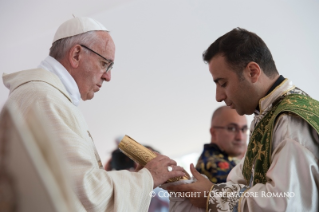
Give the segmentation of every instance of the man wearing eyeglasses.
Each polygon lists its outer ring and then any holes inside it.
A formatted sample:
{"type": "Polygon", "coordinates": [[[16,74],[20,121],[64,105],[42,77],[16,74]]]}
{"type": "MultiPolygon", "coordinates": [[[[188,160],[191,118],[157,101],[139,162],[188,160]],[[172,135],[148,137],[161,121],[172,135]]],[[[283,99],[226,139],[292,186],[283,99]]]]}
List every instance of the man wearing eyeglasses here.
{"type": "Polygon", "coordinates": [[[247,120],[245,116],[240,116],[236,111],[227,106],[222,106],[215,110],[212,117],[211,122],[210,132],[211,136],[211,144],[204,144],[204,149],[197,162],[196,169],[202,174],[206,175],[211,182],[216,183],[221,183],[226,182],[227,177],[232,168],[234,168],[239,158],[243,157],[243,156],[246,151],[247,143],[247,120]]]}
{"type": "Polygon", "coordinates": [[[250,126],[251,133],[245,158],[230,171],[226,183],[218,183],[214,184],[199,174],[192,165],[190,170],[196,178],[197,182],[185,185],[180,185],[170,188],[171,191],[199,192],[203,195],[199,198],[189,197],[190,202],[197,207],[206,208],[209,212],[222,211],[246,211],[250,212],[261,211],[304,211],[319,212],[319,102],[313,99],[306,93],[294,85],[291,80],[285,78],[278,73],[272,54],[262,39],[254,33],[241,28],[236,28],[222,36],[212,43],[204,53],[203,58],[209,65],[209,70],[216,85],[216,101],[222,102],[234,109],[241,115],[248,114],[254,114],[254,118],[250,126]]]}
{"type": "Polygon", "coordinates": [[[67,21],[60,26],[55,34],[49,56],[41,63],[38,69],[28,70],[5,75],[3,77],[4,84],[10,89],[10,96],[6,104],[15,103],[16,109],[21,111],[25,117],[31,117],[29,110],[41,111],[51,124],[48,128],[52,131],[61,147],[70,169],[73,190],[80,201],[84,211],[147,211],[151,198],[149,194],[154,188],[173,177],[185,176],[182,167],[176,166],[176,162],[165,156],[161,155],[152,160],[143,168],[136,172],[127,172],[123,171],[105,172],[84,118],[78,107],[80,100],[89,100],[93,98],[95,93],[99,91],[104,83],[111,80],[111,70],[114,64],[115,50],[115,45],[108,31],[101,23],[89,18],[74,18],[67,21]]]}

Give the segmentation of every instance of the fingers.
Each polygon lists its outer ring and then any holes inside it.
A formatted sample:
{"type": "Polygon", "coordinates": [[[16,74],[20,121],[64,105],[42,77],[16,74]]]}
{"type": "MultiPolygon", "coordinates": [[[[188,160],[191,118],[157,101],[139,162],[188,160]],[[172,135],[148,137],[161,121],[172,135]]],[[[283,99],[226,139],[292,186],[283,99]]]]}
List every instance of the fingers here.
{"type": "Polygon", "coordinates": [[[171,165],[171,166],[173,169],[173,171],[180,171],[184,173],[185,170],[183,170],[185,169],[179,166],[177,166],[171,165]]]}
{"type": "Polygon", "coordinates": [[[163,172],[167,172],[168,179],[169,178],[180,177],[185,176],[185,172],[183,171],[185,171],[182,167],[174,165],[164,165],[164,169],[165,171],[163,172]]]}
{"type": "Polygon", "coordinates": [[[176,161],[175,161],[164,155],[157,154],[159,155],[155,158],[152,160],[157,160],[162,162],[160,163],[164,163],[162,164],[168,166],[174,165],[177,165],[176,161]]]}
{"type": "Polygon", "coordinates": [[[157,153],[159,152],[151,151],[158,156],[162,154],[157,153]]]}
{"type": "Polygon", "coordinates": [[[184,169],[182,167],[176,166],[170,166],[172,167],[172,171],[168,172],[168,176],[169,178],[180,177],[185,176],[184,169]]]}
{"type": "Polygon", "coordinates": [[[162,161],[164,165],[169,166],[176,166],[177,165],[176,161],[170,159],[168,160],[164,160],[166,161],[162,160],[162,161]]]}
{"type": "Polygon", "coordinates": [[[175,165],[175,166],[177,165],[176,161],[175,161],[164,155],[162,155],[158,154],[157,157],[156,157],[150,161],[151,163],[151,161],[154,162],[156,161],[161,163],[161,165],[166,166],[170,166],[175,165]]]}
{"type": "Polygon", "coordinates": [[[166,156],[162,155],[158,155],[157,157],[148,162],[145,166],[150,172],[152,175],[154,183],[154,187],[156,187],[162,184],[168,180],[169,179],[175,177],[180,177],[185,175],[184,171],[183,173],[183,168],[176,166],[176,161],[172,160],[166,156]],[[168,169],[169,166],[172,167],[172,171],[168,169]]]}
{"type": "Polygon", "coordinates": [[[202,178],[204,178],[196,169],[193,164],[193,162],[190,166],[190,169],[193,176],[198,180],[202,178]]]}

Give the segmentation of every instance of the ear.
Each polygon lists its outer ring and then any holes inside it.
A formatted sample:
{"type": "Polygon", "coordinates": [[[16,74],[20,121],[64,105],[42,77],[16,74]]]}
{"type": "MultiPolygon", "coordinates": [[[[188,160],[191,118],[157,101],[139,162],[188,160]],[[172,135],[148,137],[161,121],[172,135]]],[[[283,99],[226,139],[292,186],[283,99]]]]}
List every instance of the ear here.
{"type": "Polygon", "coordinates": [[[210,129],[211,138],[212,137],[216,136],[215,135],[215,130],[212,126],[210,129]]]}
{"type": "Polygon", "coordinates": [[[76,68],[78,67],[80,63],[80,58],[81,60],[83,50],[80,45],[77,45],[73,46],[70,50],[68,55],[68,59],[72,68],[76,68]]]}
{"type": "Polygon", "coordinates": [[[261,70],[260,66],[256,63],[255,62],[251,62],[249,63],[248,63],[244,71],[246,76],[247,78],[248,76],[249,81],[253,83],[257,82],[259,78],[261,75],[261,70]]]}

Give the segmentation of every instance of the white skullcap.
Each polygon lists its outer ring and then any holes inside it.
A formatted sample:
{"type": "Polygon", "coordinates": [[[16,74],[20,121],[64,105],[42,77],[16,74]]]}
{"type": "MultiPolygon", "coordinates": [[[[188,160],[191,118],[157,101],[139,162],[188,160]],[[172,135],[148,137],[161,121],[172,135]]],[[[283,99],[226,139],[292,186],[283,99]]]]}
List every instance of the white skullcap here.
{"type": "Polygon", "coordinates": [[[65,22],[61,25],[60,26],[56,32],[52,43],[60,39],[65,38],[84,33],[90,31],[94,31],[98,30],[105,31],[109,31],[102,24],[95,20],[91,18],[83,17],[75,17],[65,22]]]}

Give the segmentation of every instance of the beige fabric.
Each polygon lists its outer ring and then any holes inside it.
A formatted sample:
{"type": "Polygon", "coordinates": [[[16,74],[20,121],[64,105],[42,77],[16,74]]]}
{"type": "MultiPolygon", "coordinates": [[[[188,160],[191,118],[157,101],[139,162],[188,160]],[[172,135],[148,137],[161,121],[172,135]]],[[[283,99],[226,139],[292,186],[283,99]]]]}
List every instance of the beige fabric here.
{"type": "Polygon", "coordinates": [[[74,194],[70,185],[70,180],[67,176],[68,171],[63,161],[59,156],[59,152],[53,138],[45,127],[47,124],[36,111],[31,110],[29,114],[33,117],[25,120],[17,110],[13,111],[14,106],[8,104],[2,110],[0,118],[0,135],[1,163],[0,168],[1,172],[0,183],[1,191],[6,197],[0,196],[0,211],[18,211],[23,212],[34,211],[59,212],[80,211],[85,211],[83,207],[74,194]]]}
{"type": "MultiPolygon", "coordinates": [[[[243,196],[239,201],[235,198],[229,198],[226,200],[219,197],[209,198],[210,203],[209,208],[211,212],[216,211],[232,211],[236,204],[238,205],[238,211],[304,211],[315,212],[319,211],[319,144],[317,138],[317,134],[313,135],[313,130],[307,123],[297,116],[284,114],[280,116],[277,121],[274,128],[272,142],[272,146],[271,165],[266,175],[268,179],[267,184],[258,184],[245,190],[247,194],[252,194],[251,197],[243,196]],[[284,192],[290,192],[290,197],[275,197],[274,195],[284,194],[284,192]]],[[[272,102],[276,100],[279,96],[295,87],[290,80],[286,80],[271,93],[260,101],[261,114],[255,116],[250,127],[252,132],[255,126],[271,108],[272,102]]],[[[218,186],[214,186],[212,192],[227,191],[238,191],[246,187],[246,182],[242,174],[242,170],[244,159],[232,170],[228,176],[227,183],[218,186]]]]}
{"type": "Polygon", "coordinates": [[[55,75],[42,69],[34,69],[6,75],[3,76],[4,83],[10,90],[10,95],[7,104],[14,102],[17,106],[12,109],[21,111],[24,117],[32,118],[29,115],[31,108],[44,114],[43,119],[47,119],[50,121],[48,127],[56,138],[63,152],[61,156],[68,162],[73,184],[72,186],[73,190],[87,211],[147,211],[151,198],[149,194],[153,189],[153,181],[150,172],[146,169],[136,172],[121,171],[115,172],[107,172],[103,169],[102,165],[86,123],[79,109],[73,105],[59,78],[55,75]]]}

